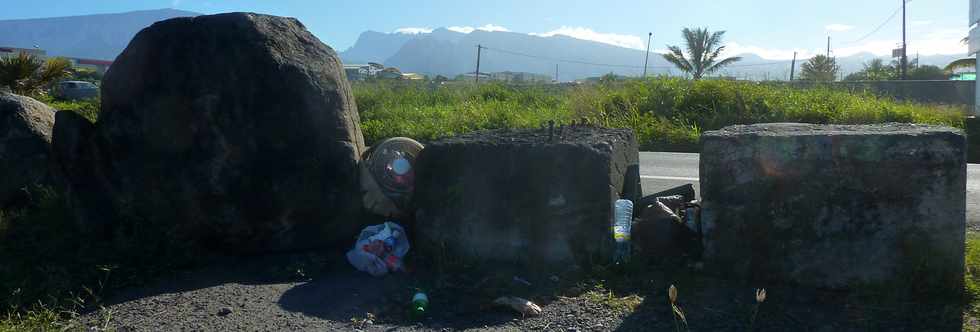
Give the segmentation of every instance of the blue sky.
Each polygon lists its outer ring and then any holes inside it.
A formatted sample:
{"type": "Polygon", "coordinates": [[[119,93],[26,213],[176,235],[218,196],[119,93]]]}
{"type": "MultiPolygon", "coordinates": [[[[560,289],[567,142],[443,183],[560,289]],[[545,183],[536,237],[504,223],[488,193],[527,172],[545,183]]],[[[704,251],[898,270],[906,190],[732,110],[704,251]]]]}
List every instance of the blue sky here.
{"type": "MultiPolygon", "coordinates": [[[[753,52],[772,59],[791,58],[793,51],[802,52],[801,57],[824,52],[827,35],[831,36],[835,55],[845,56],[864,51],[884,55],[899,44],[901,36],[901,13],[882,25],[901,5],[901,0],[823,0],[819,1],[751,0],[623,1],[533,0],[504,0],[482,1],[447,0],[384,1],[374,0],[337,1],[333,0],[124,0],[59,0],[37,1],[1,0],[4,4],[0,19],[14,19],[106,13],[148,9],[174,8],[208,14],[232,11],[251,11],[298,18],[324,42],[341,52],[352,45],[361,31],[370,30],[385,32],[404,31],[420,31],[440,27],[450,27],[463,32],[479,27],[545,35],[562,34],[641,49],[646,46],[646,32],[654,33],[653,50],[663,50],[665,44],[679,44],[681,27],[705,26],[713,30],[727,30],[726,39],[730,53],[753,52]],[[880,26],[879,32],[864,37],[880,26]]],[[[967,35],[968,0],[912,0],[908,5],[909,54],[964,54],[967,48],[958,42],[967,35]]]]}

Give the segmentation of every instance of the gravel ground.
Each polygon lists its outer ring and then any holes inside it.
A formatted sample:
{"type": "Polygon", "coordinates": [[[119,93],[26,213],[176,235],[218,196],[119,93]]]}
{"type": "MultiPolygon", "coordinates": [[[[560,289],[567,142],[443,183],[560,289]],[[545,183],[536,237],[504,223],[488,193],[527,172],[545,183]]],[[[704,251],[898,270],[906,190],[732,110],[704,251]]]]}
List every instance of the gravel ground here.
{"type": "MultiPolygon", "coordinates": [[[[177,273],[143,287],[119,291],[104,302],[104,308],[83,314],[77,322],[90,328],[127,331],[258,331],[301,330],[430,331],[472,330],[477,331],[648,331],[673,330],[674,326],[666,290],[670,284],[676,284],[680,291],[679,302],[693,331],[748,331],[755,304],[755,288],[751,285],[706,277],[691,268],[651,266],[623,271],[567,271],[548,276],[520,276],[532,285],[514,281],[513,271],[477,272],[465,268],[455,272],[421,270],[375,278],[349,268],[340,255],[297,254],[247,258],[233,258],[208,268],[177,273]],[[542,306],[542,316],[530,317],[491,304],[493,298],[505,295],[522,296],[542,306]],[[407,316],[408,302],[416,288],[427,289],[431,301],[430,316],[414,322],[407,316]]],[[[768,298],[759,306],[755,330],[774,331],[960,330],[963,326],[962,306],[946,303],[932,305],[917,303],[882,304],[878,301],[861,300],[864,295],[822,291],[794,287],[768,286],[768,298]]],[[[967,318],[967,325],[976,325],[975,319],[967,318]]]]}

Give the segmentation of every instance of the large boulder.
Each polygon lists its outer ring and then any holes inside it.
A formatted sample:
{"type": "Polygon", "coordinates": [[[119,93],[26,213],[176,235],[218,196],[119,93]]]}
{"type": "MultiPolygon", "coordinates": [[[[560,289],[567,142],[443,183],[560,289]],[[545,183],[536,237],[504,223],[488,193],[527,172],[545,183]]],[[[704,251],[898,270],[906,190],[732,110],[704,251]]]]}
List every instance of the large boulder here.
{"type": "Polygon", "coordinates": [[[961,132],[952,128],[906,124],[856,125],[761,124],[748,126],[733,126],[703,134],[700,166],[705,267],[726,275],[752,279],[762,284],[784,281],[825,288],[884,287],[897,290],[960,292],[964,276],[966,174],[965,139],[961,132]]]}
{"type": "MultiPolygon", "coordinates": [[[[85,180],[71,182],[86,186],[85,191],[75,190],[76,203],[87,204],[81,195],[107,193],[106,206],[93,206],[88,210],[112,211],[124,232],[157,228],[165,237],[238,252],[255,252],[329,245],[349,245],[359,226],[347,214],[357,208],[357,163],[364,147],[358,115],[341,63],[335,52],[316,38],[296,19],[249,13],[232,13],[164,20],[138,32],[107,73],[102,86],[102,110],[86,151],[71,158],[91,165],[80,174],[90,173],[85,180]]],[[[77,134],[86,131],[68,128],[64,132],[77,134]]],[[[69,145],[61,153],[73,154],[69,145]]]]}
{"type": "Polygon", "coordinates": [[[0,207],[24,192],[24,188],[29,185],[43,182],[49,176],[49,159],[55,110],[48,106],[31,98],[5,92],[0,92],[0,207]]]}

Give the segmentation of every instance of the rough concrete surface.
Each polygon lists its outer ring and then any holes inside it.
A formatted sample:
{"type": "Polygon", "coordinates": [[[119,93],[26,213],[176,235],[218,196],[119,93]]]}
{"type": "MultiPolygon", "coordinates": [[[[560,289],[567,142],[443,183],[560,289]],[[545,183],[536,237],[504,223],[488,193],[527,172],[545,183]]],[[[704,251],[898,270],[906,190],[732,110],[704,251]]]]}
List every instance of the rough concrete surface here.
{"type": "Polygon", "coordinates": [[[957,130],[943,127],[906,124],[858,125],[761,124],[746,126],[733,126],[704,134],[700,166],[706,267],[716,272],[755,280],[788,281],[816,287],[841,288],[869,285],[904,285],[939,290],[960,291],[963,281],[964,265],[966,169],[964,135],[957,130]]]}
{"type": "Polygon", "coordinates": [[[636,201],[640,194],[637,142],[629,129],[606,129],[590,126],[573,126],[554,130],[554,141],[548,142],[548,130],[520,131],[500,130],[473,133],[429,143],[418,157],[415,199],[417,240],[419,251],[430,257],[455,256],[463,260],[508,262],[533,266],[540,264],[583,264],[611,259],[613,202],[621,196],[636,201]]]}

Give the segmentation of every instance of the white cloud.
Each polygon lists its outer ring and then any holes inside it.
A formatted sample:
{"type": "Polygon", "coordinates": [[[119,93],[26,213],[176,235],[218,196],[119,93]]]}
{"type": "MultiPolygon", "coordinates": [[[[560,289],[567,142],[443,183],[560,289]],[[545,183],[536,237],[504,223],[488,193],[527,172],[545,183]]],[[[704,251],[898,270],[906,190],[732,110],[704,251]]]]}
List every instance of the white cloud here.
{"type": "Polygon", "coordinates": [[[502,26],[491,24],[486,24],[476,28],[469,26],[451,26],[446,28],[449,30],[466,34],[470,33],[476,30],[489,31],[493,32],[494,31],[498,31],[509,32],[510,30],[502,26]]]}
{"type": "Polygon", "coordinates": [[[475,30],[475,28],[467,26],[451,26],[446,29],[453,31],[467,34],[470,33],[475,30]]]}
{"type": "Polygon", "coordinates": [[[589,28],[581,27],[573,27],[563,26],[554,30],[542,33],[530,33],[530,35],[549,37],[556,35],[561,35],[568,36],[573,38],[599,42],[622,47],[644,50],[646,46],[646,42],[642,37],[631,35],[626,35],[610,33],[603,33],[597,32],[589,28]]]}
{"type": "Polygon", "coordinates": [[[424,27],[404,27],[394,30],[394,33],[411,34],[415,34],[430,33],[434,30],[433,29],[424,27]]]}
{"type": "Polygon", "coordinates": [[[825,28],[827,31],[840,32],[848,31],[854,29],[854,26],[847,25],[835,23],[834,24],[826,25],[825,28]]]}
{"type": "Polygon", "coordinates": [[[504,27],[496,25],[491,24],[487,24],[485,25],[477,28],[477,30],[490,31],[498,31],[509,32],[510,30],[504,27]]]}

